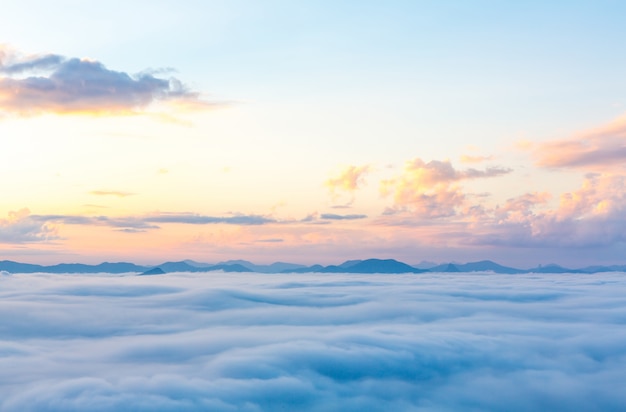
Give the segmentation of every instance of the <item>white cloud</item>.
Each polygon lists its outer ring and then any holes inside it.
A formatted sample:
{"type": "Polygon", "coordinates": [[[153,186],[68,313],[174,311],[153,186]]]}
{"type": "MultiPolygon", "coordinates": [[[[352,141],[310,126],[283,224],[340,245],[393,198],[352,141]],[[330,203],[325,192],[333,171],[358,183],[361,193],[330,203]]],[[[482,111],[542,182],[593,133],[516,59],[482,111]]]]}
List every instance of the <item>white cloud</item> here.
{"type": "Polygon", "coordinates": [[[626,284],[623,274],[524,276],[462,274],[398,275],[261,275],[217,274],[173,274],[149,277],[124,276],[16,275],[0,278],[0,411],[105,411],[122,410],[179,411],[368,410],[373,411],[406,410],[614,410],[626,402],[621,386],[626,377],[626,333],[621,326],[626,315],[626,284]]]}
{"type": "Polygon", "coordinates": [[[12,211],[8,213],[8,218],[0,219],[0,243],[18,243],[45,242],[51,240],[58,239],[57,230],[55,226],[47,222],[42,222],[36,219],[32,216],[26,207],[17,211],[12,211]]]}

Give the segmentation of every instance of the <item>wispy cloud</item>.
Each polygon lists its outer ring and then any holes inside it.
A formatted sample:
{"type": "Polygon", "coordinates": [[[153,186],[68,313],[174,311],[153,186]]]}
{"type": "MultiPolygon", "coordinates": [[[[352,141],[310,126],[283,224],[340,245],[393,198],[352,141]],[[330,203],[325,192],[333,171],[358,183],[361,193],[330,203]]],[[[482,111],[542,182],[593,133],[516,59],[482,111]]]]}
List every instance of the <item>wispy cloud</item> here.
{"type": "Polygon", "coordinates": [[[461,163],[468,164],[476,164],[492,160],[494,156],[488,156],[468,155],[461,155],[460,160],[461,163]]]}
{"type": "Polygon", "coordinates": [[[354,192],[358,189],[365,183],[365,177],[371,170],[371,166],[367,165],[361,166],[349,166],[340,172],[338,176],[328,179],[325,183],[325,185],[329,190],[334,200],[345,194],[349,195],[349,199],[346,204],[338,206],[342,207],[349,207],[354,201],[354,192]]]}
{"type": "Polygon", "coordinates": [[[266,238],[264,239],[260,239],[256,240],[256,242],[267,243],[280,243],[284,242],[284,239],[280,238],[266,238]]]}
{"type": "Polygon", "coordinates": [[[626,161],[626,114],[606,125],[580,133],[570,138],[531,145],[532,154],[537,165],[544,167],[559,168],[575,168],[593,171],[606,171],[610,168],[623,168],[626,161]]]}
{"type": "Polygon", "coordinates": [[[98,216],[68,215],[32,215],[30,218],[38,222],[62,223],[72,225],[83,225],[106,226],[125,229],[124,231],[135,233],[137,230],[160,229],[157,223],[164,224],[188,224],[193,225],[224,224],[245,226],[260,225],[279,222],[272,218],[259,215],[245,215],[241,214],[230,216],[212,216],[190,213],[167,213],[163,212],[141,216],[125,216],[111,217],[102,215],[98,216]]]}
{"type": "Polygon", "coordinates": [[[326,181],[326,185],[331,191],[341,190],[350,192],[355,190],[364,183],[365,176],[372,168],[368,165],[364,165],[362,166],[349,166],[342,171],[337,177],[331,178],[326,181]]]}
{"type": "Polygon", "coordinates": [[[144,221],[158,223],[176,223],[202,225],[207,224],[216,224],[221,223],[239,225],[260,225],[270,223],[276,223],[277,221],[272,218],[260,215],[249,215],[239,214],[232,216],[221,217],[211,216],[189,213],[159,213],[161,214],[151,215],[143,218],[144,221]]]}
{"type": "Polygon", "coordinates": [[[96,190],[94,191],[88,192],[93,195],[100,196],[106,196],[125,197],[135,195],[136,193],[121,191],[113,191],[96,190]]]}
{"type": "Polygon", "coordinates": [[[354,220],[363,219],[367,218],[367,215],[361,214],[346,214],[348,215],[332,214],[327,213],[325,214],[321,214],[320,217],[321,219],[334,220],[354,220]]]}
{"type": "Polygon", "coordinates": [[[69,58],[57,54],[26,55],[5,47],[0,50],[0,88],[0,111],[24,115],[34,115],[46,113],[80,113],[102,115],[137,113],[144,110],[151,104],[157,102],[168,102],[182,107],[207,108],[210,104],[200,99],[199,93],[191,90],[175,77],[166,78],[155,77],[157,73],[147,71],[132,75],[125,72],[108,69],[103,63],[89,59],[69,58]]]}

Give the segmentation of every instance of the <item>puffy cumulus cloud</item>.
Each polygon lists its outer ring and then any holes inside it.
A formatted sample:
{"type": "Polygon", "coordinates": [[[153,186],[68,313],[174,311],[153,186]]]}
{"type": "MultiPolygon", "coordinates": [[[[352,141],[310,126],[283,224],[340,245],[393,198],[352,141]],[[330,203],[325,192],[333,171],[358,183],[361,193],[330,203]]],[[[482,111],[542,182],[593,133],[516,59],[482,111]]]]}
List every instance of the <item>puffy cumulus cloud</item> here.
{"type": "Polygon", "coordinates": [[[98,115],[138,113],[151,104],[157,102],[167,102],[187,109],[208,108],[210,104],[201,100],[198,93],[190,90],[179,80],[173,77],[167,79],[156,77],[156,73],[144,72],[133,75],[124,72],[108,69],[103,63],[89,59],[69,58],[55,54],[35,55],[25,55],[4,46],[0,51],[0,111],[23,115],[35,115],[45,113],[84,113],[98,115]]]}
{"type": "Polygon", "coordinates": [[[576,219],[595,216],[621,216],[624,212],[626,208],[626,176],[610,174],[588,174],[585,178],[580,189],[561,195],[558,213],[558,218],[572,218],[576,219]]]}
{"type": "Polygon", "coordinates": [[[525,411],[530,410],[619,410],[626,402],[622,384],[626,377],[626,333],[621,326],[626,315],[626,281],[623,274],[585,275],[535,275],[435,274],[409,275],[262,275],[212,273],[153,276],[14,275],[0,278],[0,333],[0,409],[7,412],[36,410],[239,411],[306,410],[318,411],[463,410],[525,411]]]}
{"type": "Polygon", "coordinates": [[[525,222],[529,217],[533,215],[535,209],[543,205],[547,204],[551,197],[550,193],[544,192],[538,192],[534,193],[527,193],[513,198],[507,199],[503,205],[495,208],[494,212],[498,223],[511,222],[525,222]]]}
{"type": "Polygon", "coordinates": [[[621,175],[603,174],[589,174],[585,178],[580,188],[574,191],[561,194],[558,206],[550,208],[548,202],[551,196],[547,193],[529,193],[506,201],[504,205],[496,207],[482,223],[481,227],[475,226],[481,233],[474,236],[467,242],[471,243],[533,247],[591,247],[606,246],[626,242],[626,177],[621,175]]]}
{"type": "Polygon", "coordinates": [[[529,146],[537,165],[544,167],[563,168],[577,168],[595,171],[606,171],[617,167],[622,168],[626,159],[626,114],[604,126],[595,128],[566,139],[537,144],[529,146]]]}
{"type": "Polygon", "coordinates": [[[47,222],[43,222],[30,215],[29,209],[25,208],[17,211],[10,211],[7,219],[0,219],[0,243],[14,243],[43,242],[58,239],[58,232],[55,226],[47,222]]]}
{"type": "Polygon", "coordinates": [[[420,157],[406,163],[403,174],[395,178],[382,181],[380,189],[383,196],[393,195],[395,206],[392,210],[408,210],[418,216],[428,218],[439,218],[455,216],[461,208],[466,207],[466,196],[458,183],[464,180],[495,177],[510,173],[512,169],[497,167],[490,167],[482,170],[473,168],[462,170],[456,170],[449,161],[438,161],[434,160],[426,163],[420,157]]]}

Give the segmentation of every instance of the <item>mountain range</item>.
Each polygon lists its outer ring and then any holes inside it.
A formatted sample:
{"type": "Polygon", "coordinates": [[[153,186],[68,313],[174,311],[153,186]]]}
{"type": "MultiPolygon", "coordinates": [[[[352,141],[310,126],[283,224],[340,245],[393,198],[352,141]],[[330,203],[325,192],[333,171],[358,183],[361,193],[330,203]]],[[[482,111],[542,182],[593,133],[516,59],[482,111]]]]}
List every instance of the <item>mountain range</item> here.
{"type": "Polygon", "coordinates": [[[0,271],[15,273],[135,273],[153,275],[174,272],[209,272],[213,271],[234,272],[280,273],[419,273],[490,272],[504,274],[543,273],[589,273],[612,272],[626,272],[626,265],[592,266],[575,269],[563,267],[555,264],[543,265],[529,269],[521,269],[504,266],[489,260],[465,263],[445,263],[431,266],[422,264],[416,265],[411,265],[392,259],[367,259],[365,260],[349,260],[341,264],[324,266],[319,264],[308,266],[292,263],[278,262],[268,265],[258,265],[245,260],[232,260],[213,264],[196,262],[191,260],[175,262],[165,262],[159,265],[150,265],[146,266],[125,262],[119,262],[113,263],[105,262],[95,265],[75,263],[64,263],[48,266],[16,262],[7,260],[0,261],[0,271]]]}

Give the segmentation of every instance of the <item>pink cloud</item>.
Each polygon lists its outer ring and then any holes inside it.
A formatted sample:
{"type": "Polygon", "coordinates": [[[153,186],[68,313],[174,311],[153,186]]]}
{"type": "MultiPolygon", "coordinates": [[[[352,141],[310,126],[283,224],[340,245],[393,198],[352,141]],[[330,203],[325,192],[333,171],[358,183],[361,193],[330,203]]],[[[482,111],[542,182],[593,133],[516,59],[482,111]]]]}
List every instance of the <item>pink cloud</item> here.
{"type": "Polygon", "coordinates": [[[626,114],[605,125],[568,138],[534,145],[532,153],[537,165],[544,167],[567,168],[578,168],[586,170],[600,171],[623,166],[626,159],[626,114]]]}
{"type": "Polygon", "coordinates": [[[333,193],[337,191],[353,192],[359,188],[360,186],[364,184],[365,175],[370,172],[371,168],[368,164],[361,166],[349,166],[346,168],[336,177],[328,179],[325,184],[333,193]]]}
{"type": "Polygon", "coordinates": [[[394,210],[403,210],[425,218],[439,218],[455,216],[462,208],[471,209],[467,204],[467,197],[459,185],[460,181],[473,179],[495,177],[510,173],[511,169],[493,167],[481,170],[477,169],[455,170],[449,161],[431,161],[427,163],[421,159],[417,158],[406,163],[404,171],[400,176],[381,182],[380,191],[383,196],[392,195],[394,200],[394,210]]]}
{"type": "Polygon", "coordinates": [[[468,164],[475,164],[480,163],[494,159],[493,158],[493,156],[481,156],[465,155],[461,155],[460,160],[461,163],[468,164]]]}

